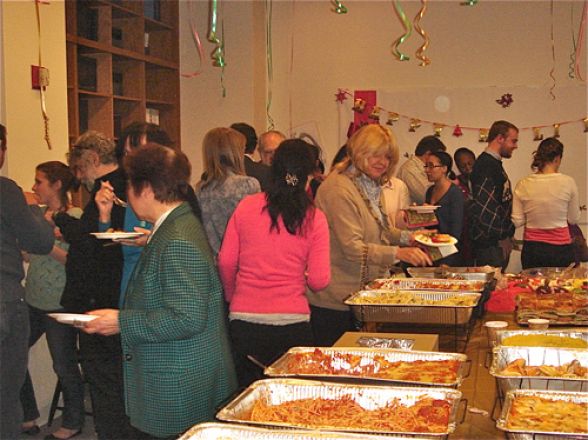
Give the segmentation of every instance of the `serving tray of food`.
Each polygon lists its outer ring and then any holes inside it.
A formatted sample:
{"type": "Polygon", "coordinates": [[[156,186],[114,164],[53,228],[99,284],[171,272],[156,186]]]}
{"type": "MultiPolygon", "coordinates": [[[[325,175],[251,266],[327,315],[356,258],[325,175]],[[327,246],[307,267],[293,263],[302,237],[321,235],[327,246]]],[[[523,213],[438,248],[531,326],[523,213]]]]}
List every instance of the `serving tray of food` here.
{"type": "Polygon", "coordinates": [[[401,434],[438,438],[454,432],[459,403],[462,395],[460,391],[450,388],[422,388],[379,386],[316,381],[285,378],[286,379],[266,379],[255,382],[217,413],[217,418],[223,421],[263,426],[381,434],[401,434]]]}
{"type": "Polygon", "coordinates": [[[423,291],[480,292],[484,290],[485,285],[485,281],[467,280],[433,279],[429,278],[388,278],[386,279],[376,279],[367,284],[366,289],[405,289],[403,290],[411,289],[423,291]]]}
{"type": "Polygon", "coordinates": [[[588,393],[576,392],[525,390],[514,390],[507,393],[501,416],[497,422],[497,428],[509,432],[509,438],[516,440],[540,440],[573,436],[573,438],[588,438],[588,393]]]}
{"type": "Polygon", "coordinates": [[[383,349],[331,347],[294,347],[289,350],[264,371],[265,376],[280,377],[308,377],[324,379],[329,378],[342,378],[383,381],[391,383],[431,386],[440,386],[457,387],[469,373],[469,364],[466,355],[457,353],[448,353],[383,349]]]}
{"type": "Polygon", "coordinates": [[[496,332],[497,336],[497,345],[532,347],[546,347],[565,348],[588,349],[588,329],[572,329],[526,330],[499,330],[496,332]]]}
{"type": "Polygon", "coordinates": [[[365,322],[384,322],[429,324],[460,325],[468,323],[471,317],[473,309],[478,303],[481,297],[481,293],[468,293],[419,291],[377,290],[365,290],[356,292],[346,299],[344,303],[349,306],[356,319],[365,322]]]}
{"type": "Polygon", "coordinates": [[[489,266],[473,267],[456,267],[441,266],[437,267],[411,267],[407,268],[408,273],[413,277],[418,278],[430,278],[464,280],[472,280],[488,282],[493,280],[497,272],[497,268],[489,266]]]}
{"type": "Polygon", "coordinates": [[[409,437],[413,440],[425,439],[425,437],[401,436],[358,434],[339,432],[315,431],[258,427],[227,423],[203,423],[192,427],[177,440],[286,440],[320,440],[324,439],[339,440],[390,440],[405,439],[409,437]]]}

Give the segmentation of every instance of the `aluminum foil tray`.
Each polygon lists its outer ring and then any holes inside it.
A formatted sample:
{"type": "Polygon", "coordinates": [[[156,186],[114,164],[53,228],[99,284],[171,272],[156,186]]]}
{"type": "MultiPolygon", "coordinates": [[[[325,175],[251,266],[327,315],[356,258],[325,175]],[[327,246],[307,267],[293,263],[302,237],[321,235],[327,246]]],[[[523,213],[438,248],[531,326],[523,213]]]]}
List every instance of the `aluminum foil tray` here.
{"type": "Polygon", "coordinates": [[[511,376],[500,373],[509,363],[521,358],[525,360],[527,364],[535,366],[544,365],[559,366],[569,363],[574,360],[578,360],[583,367],[588,367],[588,349],[574,349],[539,347],[498,346],[493,348],[493,360],[489,373],[496,378],[501,389],[505,392],[516,389],[525,389],[571,391],[588,391],[588,378],[556,376],[511,376]]]}
{"type": "Polygon", "coordinates": [[[497,336],[497,345],[501,345],[502,341],[507,338],[512,336],[521,335],[535,335],[533,334],[547,335],[576,338],[584,340],[588,343],[588,329],[577,329],[572,328],[568,329],[560,329],[552,330],[554,329],[542,330],[499,330],[496,332],[497,336]]]}
{"type": "Polygon", "coordinates": [[[358,338],[357,343],[360,347],[373,348],[375,347],[380,348],[386,348],[406,350],[412,350],[416,341],[413,339],[391,338],[379,337],[371,337],[366,336],[358,338]]]}
{"type": "Polygon", "coordinates": [[[298,377],[331,378],[346,378],[360,380],[375,380],[392,384],[408,384],[432,386],[458,387],[467,375],[469,369],[466,355],[457,353],[448,353],[417,351],[406,351],[390,349],[350,348],[326,347],[295,347],[290,349],[264,371],[265,376],[278,377],[298,377]],[[424,382],[390,379],[358,373],[344,372],[353,367],[336,355],[355,355],[361,358],[360,365],[353,370],[360,372],[362,367],[374,365],[376,356],[381,356],[388,362],[404,361],[408,362],[420,360],[453,360],[459,362],[459,367],[455,380],[448,383],[424,382]],[[296,354],[313,353],[317,348],[327,355],[334,356],[333,368],[340,373],[308,374],[302,374],[291,371],[289,367],[289,362],[296,354]]]}
{"type": "Polygon", "coordinates": [[[363,322],[377,322],[451,325],[462,325],[469,322],[474,308],[479,301],[481,293],[473,293],[439,292],[411,291],[411,293],[424,296],[424,298],[437,300],[459,295],[476,295],[476,300],[472,306],[407,305],[389,304],[381,304],[369,302],[361,303],[362,299],[376,297],[382,293],[376,290],[371,291],[360,291],[353,294],[344,301],[350,308],[356,319],[363,322]]]}
{"type": "Polygon", "coordinates": [[[513,430],[507,427],[509,413],[515,396],[536,396],[552,400],[559,400],[580,403],[588,403],[588,393],[578,392],[545,391],[535,390],[514,390],[508,392],[502,410],[501,415],[496,424],[498,429],[508,432],[509,438],[515,440],[540,440],[563,439],[583,439],[588,438],[588,412],[586,417],[587,422],[586,431],[579,433],[555,432],[551,432],[524,430],[513,430]]]}
{"type": "MultiPolygon", "coordinates": [[[[462,394],[457,390],[449,388],[419,388],[361,385],[293,379],[266,379],[255,382],[220,411],[216,415],[217,419],[229,422],[249,424],[262,426],[266,425],[290,428],[317,429],[310,426],[299,426],[287,423],[271,422],[264,423],[250,420],[250,415],[256,400],[263,399],[274,406],[288,401],[312,398],[321,398],[329,399],[351,396],[358,404],[367,409],[376,409],[384,406],[396,398],[404,405],[412,405],[425,396],[450,402],[451,410],[447,430],[442,433],[426,433],[404,432],[400,434],[436,439],[455,431],[457,411],[462,394]]],[[[329,431],[364,432],[378,434],[399,434],[391,431],[376,432],[342,426],[320,428],[329,431]]]]}
{"type": "Polygon", "coordinates": [[[488,282],[492,281],[495,277],[497,268],[487,266],[481,267],[411,267],[407,268],[408,273],[413,277],[422,278],[429,278],[474,280],[488,282]]]}
{"type": "Polygon", "coordinates": [[[370,282],[365,289],[411,289],[425,291],[438,291],[461,292],[480,292],[484,290],[485,285],[485,281],[466,280],[446,279],[418,278],[389,278],[385,279],[377,279],[370,282]]]}
{"type": "Polygon", "coordinates": [[[540,267],[536,268],[532,268],[526,269],[520,272],[521,275],[532,277],[544,277],[551,278],[549,277],[580,278],[584,278],[588,277],[588,268],[580,267],[576,268],[558,267],[540,267]]]}
{"type": "Polygon", "coordinates": [[[427,439],[427,437],[403,436],[399,435],[391,436],[346,433],[340,432],[316,431],[306,431],[287,429],[287,430],[257,427],[225,423],[203,423],[193,427],[180,437],[178,440],[287,440],[319,440],[323,439],[340,440],[358,440],[362,439],[371,440],[391,440],[411,438],[415,440],[427,439]]]}

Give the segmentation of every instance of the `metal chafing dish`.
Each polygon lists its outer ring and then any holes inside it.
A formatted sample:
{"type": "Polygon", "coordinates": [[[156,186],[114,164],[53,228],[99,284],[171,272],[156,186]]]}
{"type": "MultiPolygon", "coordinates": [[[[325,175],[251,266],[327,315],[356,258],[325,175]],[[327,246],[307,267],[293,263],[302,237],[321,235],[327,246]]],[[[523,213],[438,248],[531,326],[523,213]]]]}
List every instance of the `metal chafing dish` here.
{"type": "MultiPolygon", "coordinates": [[[[413,405],[419,400],[426,397],[448,401],[451,406],[449,421],[446,431],[441,433],[426,433],[404,432],[400,434],[430,439],[438,439],[454,431],[456,426],[456,419],[460,400],[462,395],[460,391],[450,388],[418,388],[362,385],[292,379],[266,379],[255,382],[215,415],[220,420],[230,422],[266,426],[275,426],[287,428],[318,429],[311,426],[301,426],[287,423],[251,421],[250,416],[256,400],[265,399],[270,405],[278,405],[289,401],[312,398],[337,399],[345,396],[349,396],[360,405],[367,409],[377,409],[385,406],[394,400],[398,400],[402,405],[413,405]]],[[[342,426],[330,426],[319,429],[329,431],[340,431],[383,434],[398,434],[390,431],[377,432],[359,428],[353,428],[342,426]]]]}
{"type": "Polygon", "coordinates": [[[460,385],[464,378],[469,375],[469,365],[466,355],[457,353],[448,353],[417,351],[408,351],[389,349],[352,348],[324,347],[295,347],[290,349],[264,371],[265,376],[282,377],[314,377],[323,380],[329,378],[335,379],[344,378],[359,380],[374,380],[394,384],[409,384],[419,386],[433,386],[456,387],[460,385]],[[389,362],[405,361],[410,362],[420,360],[434,361],[451,360],[457,361],[459,365],[455,380],[447,383],[421,382],[406,380],[396,380],[362,374],[345,373],[345,371],[353,368],[339,356],[348,354],[361,357],[360,366],[354,369],[361,372],[361,367],[368,367],[374,365],[376,356],[380,356],[389,362]],[[296,354],[313,353],[317,348],[327,355],[334,356],[332,367],[341,373],[307,374],[302,374],[294,372],[289,369],[289,362],[296,354]]]}
{"type": "Polygon", "coordinates": [[[489,266],[485,266],[481,267],[415,267],[407,268],[408,273],[413,277],[426,278],[434,278],[464,280],[475,280],[487,282],[492,281],[495,277],[497,269],[489,266]]]}
{"type": "Polygon", "coordinates": [[[588,367],[588,350],[542,347],[496,346],[493,350],[493,360],[489,373],[495,377],[501,390],[505,392],[515,389],[524,389],[572,391],[588,391],[588,378],[557,376],[518,376],[506,375],[501,373],[508,364],[518,359],[524,359],[529,366],[561,366],[577,360],[582,367],[588,367]]]}
{"type": "Polygon", "coordinates": [[[203,423],[193,427],[180,437],[178,440],[286,440],[319,440],[323,439],[340,440],[358,440],[362,439],[371,440],[386,440],[405,439],[409,437],[414,440],[425,439],[426,437],[377,435],[345,433],[341,432],[315,431],[285,430],[268,428],[247,426],[227,423],[203,423]]]}
{"type": "Polygon", "coordinates": [[[485,285],[485,281],[475,280],[444,279],[424,278],[389,278],[385,279],[377,279],[370,282],[365,289],[410,289],[424,291],[435,291],[466,292],[480,292],[484,290],[485,285]]]}
{"type": "Polygon", "coordinates": [[[481,293],[439,292],[412,291],[409,293],[420,296],[424,299],[441,300],[457,296],[475,296],[474,304],[466,306],[444,305],[430,305],[394,304],[378,303],[373,301],[386,291],[370,290],[372,291],[360,291],[353,294],[344,301],[350,308],[356,319],[363,322],[378,322],[401,323],[428,324],[451,325],[462,325],[469,322],[474,308],[478,303],[481,297],[481,293]]]}
{"type": "Polygon", "coordinates": [[[496,333],[497,337],[496,342],[497,345],[501,345],[506,338],[519,335],[549,335],[582,339],[588,343],[588,329],[578,329],[570,328],[572,329],[538,330],[498,330],[496,333]]]}
{"type": "Polygon", "coordinates": [[[578,403],[588,403],[588,393],[579,392],[543,391],[535,390],[514,390],[508,392],[502,410],[501,415],[496,424],[497,428],[508,432],[508,438],[512,440],[539,440],[572,439],[583,439],[588,438],[588,412],[587,414],[586,431],[580,433],[556,432],[547,432],[527,430],[514,430],[508,427],[509,413],[513,402],[516,396],[535,396],[552,400],[557,400],[568,401],[578,403]]]}

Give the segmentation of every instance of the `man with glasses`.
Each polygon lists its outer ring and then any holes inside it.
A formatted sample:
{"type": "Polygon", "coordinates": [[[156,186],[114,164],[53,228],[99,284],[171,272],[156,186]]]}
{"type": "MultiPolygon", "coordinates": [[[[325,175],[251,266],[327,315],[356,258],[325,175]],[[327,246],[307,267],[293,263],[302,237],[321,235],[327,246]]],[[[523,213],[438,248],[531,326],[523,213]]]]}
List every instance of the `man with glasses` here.
{"type": "Polygon", "coordinates": [[[502,164],[502,160],[512,157],[513,152],[518,146],[518,128],[510,122],[500,120],[493,123],[488,134],[488,145],[484,152],[480,154],[475,163],[470,178],[472,184],[471,227],[471,233],[473,253],[476,266],[488,265],[505,269],[507,265],[513,245],[513,237],[515,229],[511,219],[513,197],[510,182],[502,164]]]}
{"type": "Polygon", "coordinates": [[[425,202],[425,197],[427,189],[432,185],[428,180],[425,170],[425,165],[428,161],[429,153],[440,151],[446,151],[446,147],[438,137],[431,135],[425,137],[420,140],[416,147],[414,155],[409,158],[398,170],[397,177],[405,183],[409,190],[410,200],[412,204],[421,205],[425,202]]]}

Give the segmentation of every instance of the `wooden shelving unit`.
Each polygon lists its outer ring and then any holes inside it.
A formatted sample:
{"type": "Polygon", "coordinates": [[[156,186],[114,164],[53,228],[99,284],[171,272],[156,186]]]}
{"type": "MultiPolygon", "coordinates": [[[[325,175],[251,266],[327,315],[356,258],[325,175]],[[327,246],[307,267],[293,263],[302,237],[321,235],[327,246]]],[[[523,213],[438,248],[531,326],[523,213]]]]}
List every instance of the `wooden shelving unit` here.
{"type": "Polygon", "coordinates": [[[147,116],[159,119],[159,124],[169,135],[176,144],[180,147],[178,0],[65,0],[66,28],[69,136],[71,141],[88,129],[98,130],[116,139],[122,129],[131,122],[148,120],[147,116]]]}

